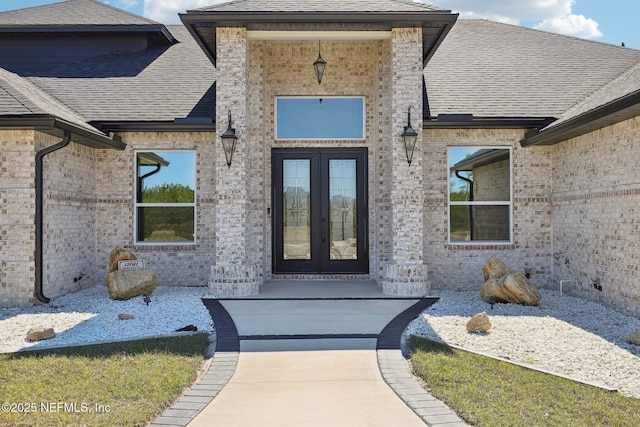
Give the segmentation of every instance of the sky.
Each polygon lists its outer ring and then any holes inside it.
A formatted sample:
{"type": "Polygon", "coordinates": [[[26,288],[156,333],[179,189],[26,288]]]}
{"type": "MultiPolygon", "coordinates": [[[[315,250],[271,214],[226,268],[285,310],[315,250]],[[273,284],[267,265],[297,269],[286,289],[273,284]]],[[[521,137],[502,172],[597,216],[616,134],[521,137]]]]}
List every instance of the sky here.
{"type": "MultiPolygon", "coordinates": [[[[640,12],[640,0],[614,0],[610,2],[598,0],[424,0],[424,2],[460,13],[460,18],[481,18],[502,22],[618,45],[624,43],[628,47],[640,50],[640,32],[637,22],[640,12]]],[[[99,0],[111,5],[165,24],[173,24],[180,23],[178,13],[221,2],[221,0],[99,0]]],[[[0,0],[0,11],[17,9],[56,2],[58,0],[0,0]]]]}

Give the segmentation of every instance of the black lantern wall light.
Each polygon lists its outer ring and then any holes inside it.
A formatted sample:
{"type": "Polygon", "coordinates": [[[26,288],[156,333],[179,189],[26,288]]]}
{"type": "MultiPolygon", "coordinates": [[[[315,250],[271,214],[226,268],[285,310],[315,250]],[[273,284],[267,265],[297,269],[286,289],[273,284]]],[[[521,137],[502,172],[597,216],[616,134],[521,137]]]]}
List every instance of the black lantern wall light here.
{"type": "Polygon", "coordinates": [[[224,133],[221,136],[221,138],[225,155],[228,168],[230,168],[234,151],[235,151],[236,143],[238,138],[235,132],[235,128],[231,128],[231,113],[229,109],[228,116],[228,126],[224,133]]]}
{"type": "Polygon", "coordinates": [[[326,66],[326,62],[321,56],[320,45],[320,41],[318,41],[318,48],[319,52],[317,60],[313,64],[318,84],[321,84],[322,79],[324,71],[326,66]]]}
{"type": "Polygon", "coordinates": [[[411,124],[410,107],[408,109],[408,115],[407,126],[404,127],[404,131],[401,135],[404,143],[406,154],[408,164],[411,165],[412,159],[416,144],[418,133],[412,128],[411,124]]]}

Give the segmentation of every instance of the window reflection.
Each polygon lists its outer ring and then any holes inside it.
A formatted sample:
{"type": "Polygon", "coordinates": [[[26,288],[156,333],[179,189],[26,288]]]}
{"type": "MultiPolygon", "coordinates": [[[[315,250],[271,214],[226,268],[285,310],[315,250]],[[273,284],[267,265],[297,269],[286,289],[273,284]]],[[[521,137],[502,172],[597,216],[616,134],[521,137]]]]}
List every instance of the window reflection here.
{"type": "Polygon", "coordinates": [[[162,151],[150,152],[136,152],[136,241],[147,243],[194,243],[195,237],[195,152],[162,151]]]}
{"type": "Polygon", "coordinates": [[[356,159],[337,159],[329,162],[330,221],[330,236],[331,242],[330,259],[335,260],[357,259],[357,211],[356,188],[356,159]]]}
{"type": "Polygon", "coordinates": [[[511,241],[511,165],[510,150],[499,148],[457,147],[449,147],[449,218],[450,242],[477,241],[511,241]]]}

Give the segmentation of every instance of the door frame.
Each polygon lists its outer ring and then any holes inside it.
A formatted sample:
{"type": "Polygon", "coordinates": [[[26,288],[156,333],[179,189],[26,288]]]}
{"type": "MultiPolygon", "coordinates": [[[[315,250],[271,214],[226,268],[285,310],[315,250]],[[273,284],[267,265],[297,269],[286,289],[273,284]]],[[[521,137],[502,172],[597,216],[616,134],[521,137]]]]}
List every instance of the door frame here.
{"type": "Polygon", "coordinates": [[[368,161],[368,149],[364,147],[352,148],[271,148],[272,200],[272,274],[369,274],[368,161]],[[322,242],[322,234],[328,235],[328,204],[329,194],[328,169],[329,159],[356,158],[357,202],[357,219],[358,223],[357,260],[331,260],[329,243],[322,242]],[[282,172],[281,161],[285,159],[307,159],[311,159],[311,191],[317,194],[311,197],[311,250],[312,258],[308,260],[283,260],[283,250],[282,189],[282,172]]]}

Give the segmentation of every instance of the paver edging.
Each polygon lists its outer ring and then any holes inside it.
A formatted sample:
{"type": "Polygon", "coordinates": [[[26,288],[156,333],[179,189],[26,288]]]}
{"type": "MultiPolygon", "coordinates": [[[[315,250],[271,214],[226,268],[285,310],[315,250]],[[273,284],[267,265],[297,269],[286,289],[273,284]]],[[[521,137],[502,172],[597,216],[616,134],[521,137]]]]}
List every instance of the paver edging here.
{"type": "Polygon", "coordinates": [[[457,414],[442,402],[434,397],[426,390],[422,386],[409,370],[407,363],[400,349],[377,349],[378,366],[384,380],[400,399],[429,426],[457,427],[468,426],[457,414]]]}
{"type": "Polygon", "coordinates": [[[189,390],[182,394],[179,399],[148,425],[152,427],[185,427],[216,397],[229,381],[235,372],[239,356],[239,351],[216,351],[216,340],[214,339],[206,352],[207,359],[203,373],[189,390]]]}

